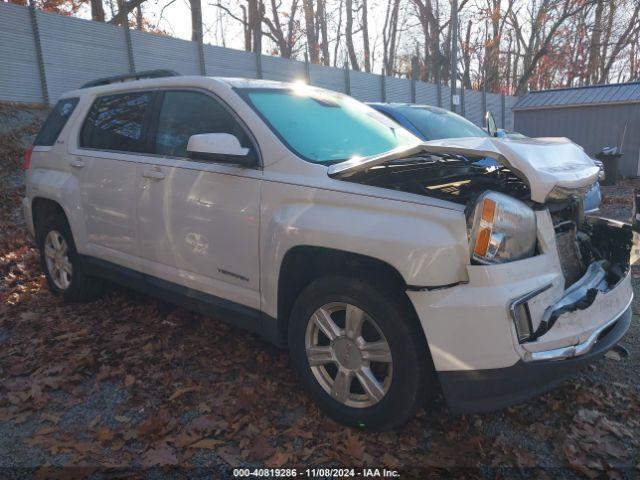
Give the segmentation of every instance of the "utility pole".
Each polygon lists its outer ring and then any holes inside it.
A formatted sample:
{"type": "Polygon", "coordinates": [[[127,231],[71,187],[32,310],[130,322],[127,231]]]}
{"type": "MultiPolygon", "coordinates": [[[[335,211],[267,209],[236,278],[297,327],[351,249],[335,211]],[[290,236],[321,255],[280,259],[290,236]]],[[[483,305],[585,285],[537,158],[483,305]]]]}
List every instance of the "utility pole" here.
{"type": "Polygon", "coordinates": [[[450,76],[451,98],[451,111],[456,112],[456,105],[458,102],[458,98],[456,89],[457,73],[457,47],[458,25],[458,0],[451,0],[451,61],[450,76]]]}

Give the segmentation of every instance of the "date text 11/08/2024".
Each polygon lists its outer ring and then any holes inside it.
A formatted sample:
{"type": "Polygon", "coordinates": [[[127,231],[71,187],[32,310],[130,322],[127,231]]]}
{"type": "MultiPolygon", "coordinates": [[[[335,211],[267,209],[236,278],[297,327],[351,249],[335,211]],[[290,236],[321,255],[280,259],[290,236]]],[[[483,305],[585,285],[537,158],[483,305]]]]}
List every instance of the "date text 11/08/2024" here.
{"type": "Polygon", "coordinates": [[[400,473],[396,470],[381,468],[363,468],[359,469],[349,468],[309,468],[305,469],[287,468],[260,468],[256,469],[242,468],[237,468],[233,470],[233,476],[237,478],[242,477],[259,477],[271,478],[275,477],[286,478],[298,477],[317,478],[339,478],[352,477],[375,478],[400,478],[400,473]]]}

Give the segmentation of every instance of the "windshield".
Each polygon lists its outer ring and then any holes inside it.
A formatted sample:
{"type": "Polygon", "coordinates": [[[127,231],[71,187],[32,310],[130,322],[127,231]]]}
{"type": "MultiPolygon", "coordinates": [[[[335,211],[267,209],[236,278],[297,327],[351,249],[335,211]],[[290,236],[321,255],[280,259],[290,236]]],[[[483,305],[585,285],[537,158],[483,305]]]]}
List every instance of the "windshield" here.
{"type": "Polygon", "coordinates": [[[313,162],[329,164],[347,160],[355,156],[369,156],[385,152],[401,146],[415,144],[421,141],[412,134],[370,107],[347,96],[302,86],[294,89],[249,89],[240,93],[291,150],[304,159],[313,162]]]}
{"type": "Polygon", "coordinates": [[[425,140],[434,140],[446,138],[481,137],[489,137],[487,132],[464,118],[454,113],[445,110],[437,109],[430,109],[422,107],[403,107],[398,110],[425,138],[425,140]]]}

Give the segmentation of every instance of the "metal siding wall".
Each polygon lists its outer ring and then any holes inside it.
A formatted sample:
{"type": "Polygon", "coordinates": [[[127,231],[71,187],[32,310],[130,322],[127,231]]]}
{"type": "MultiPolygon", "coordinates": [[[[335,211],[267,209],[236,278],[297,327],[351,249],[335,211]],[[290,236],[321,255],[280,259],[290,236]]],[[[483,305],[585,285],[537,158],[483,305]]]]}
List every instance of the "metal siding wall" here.
{"type": "MultiPolygon", "coordinates": [[[[442,102],[441,104],[442,108],[444,108],[448,110],[450,110],[451,102],[451,91],[450,87],[443,85],[441,87],[441,98],[442,102]]],[[[437,107],[437,102],[436,105],[437,107]]]]}
{"type": "Polygon", "coordinates": [[[640,104],[556,108],[536,110],[516,110],[515,115],[515,130],[532,137],[567,137],[584,148],[586,153],[592,157],[604,147],[617,145],[625,124],[628,120],[627,131],[623,147],[623,157],[621,167],[622,173],[627,176],[637,176],[640,151],[640,137],[636,132],[640,131],[640,104]]]}
{"type": "Polygon", "coordinates": [[[300,80],[305,81],[305,66],[303,62],[294,61],[278,57],[274,57],[262,55],[262,66],[263,78],[273,80],[293,82],[292,81],[300,80]]]}
{"type": "Polygon", "coordinates": [[[205,63],[207,75],[214,76],[253,78],[257,78],[256,65],[256,55],[250,52],[234,50],[210,45],[204,45],[204,51],[205,63]]]}
{"type": "MultiPolygon", "coordinates": [[[[61,94],[97,78],[127,73],[129,69],[125,35],[120,27],[82,19],[41,12],[37,12],[50,101],[54,103],[61,94]]],[[[28,8],[8,3],[0,3],[0,39],[3,51],[0,61],[0,100],[22,102],[42,102],[37,61],[28,8]]],[[[200,75],[197,43],[174,38],[130,30],[136,70],[171,69],[183,74],[200,75]]],[[[252,53],[204,44],[204,56],[207,75],[257,78],[256,56],[252,53]]],[[[263,78],[290,81],[305,78],[305,67],[303,62],[262,55],[261,59],[263,78]]],[[[351,96],[363,101],[382,101],[381,76],[362,72],[350,71],[351,96]]],[[[346,92],[345,73],[344,69],[310,64],[310,84],[341,92],[346,92]]],[[[385,76],[386,102],[411,102],[411,80],[385,76]]],[[[437,85],[416,81],[416,102],[437,106],[437,85]]],[[[466,116],[477,124],[476,98],[481,98],[479,92],[465,91],[466,116]]],[[[488,95],[488,104],[499,122],[500,116],[500,95],[488,95]]],[[[443,85],[441,89],[442,106],[448,109],[450,105],[450,88],[443,85]]],[[[510,108],[507,108],[507,126],[511,123],[510,108]]],[[[507,98],[508,106],[515,102],[515,98],[507,98]]]]}
{"type": "Polygon", "coordinates": [[[506,103],[506,123],[508,124],[504,127],[509,130],[515,130],[514,123],[514,115],[513,106],[517,103],[518,97],[512,96],[505,97],[506,103]]]}
{"type": "Polygon", "coordinates": [[[350,71],[351,93],[353,97],[361,101],[368,102],[382,102],[380,80],[380,76],[368,73],[355,71],[350,71]]]}
{"type": "Polygon", "coordinates": [[[411,85],[410,80],[394,77],[385,76],[386,101],[391,103],[395,102],[402,103],[411,103],[411,85]]]}
{"type": "Polygon", "coordinates": [[[496,122],[498,128],[504,128],[501,121],[501,96],[498,94],[488,93],[486,94],[487,100],[487,111],[492,112],[496,122]]]}
{"type": "Polygon", "coordinates": [[[49,94],[51,103],[55,103],[62,94],[96,78],[127,73],[129,71],[124,34],[118,27],[76,18],[65,17],[50,13],[37,11],[37,19],[40,33],[49,94]]]}
{"type": "Polygon", "coordinates": [[[9,3],[0,3],[0,47],[3,51],[0,55],[0,100],[30,103],[41,103],[42,99],[38,66],[30,18],[28,9],[9,3]]]}
{"type": "Polygon", "coordinates": [[[310,64],[310,84],[331,90],[344,93],[346,92],[345,83],[345,74],[343,69],[314,64],[310,64]]]}
{"type": "MultiPolygon", "coordinates": [[[[169,69],[185,75],[200,75],[199,63],[196,43],[175,38],[131,30],[131,37],[133,48],[136,71],[159,69],[169,69]]],[[[119,36],[124,38],[124,32],[119,31],[119,36]]],[[[126,53],[126,47],[121,51],[126,53]]]]}
{"type": "Polygon", "coordinates": [[[481,127],[483,126],[482,96],[482,92],[469,90],[465,89],[465,116],[468,120],[481,127]]]}
{"type": "Polygon", "coordinates": [[[437,85],[418,81],[416,84],[416,103],[426,105],[437,106],[437,85]]]}

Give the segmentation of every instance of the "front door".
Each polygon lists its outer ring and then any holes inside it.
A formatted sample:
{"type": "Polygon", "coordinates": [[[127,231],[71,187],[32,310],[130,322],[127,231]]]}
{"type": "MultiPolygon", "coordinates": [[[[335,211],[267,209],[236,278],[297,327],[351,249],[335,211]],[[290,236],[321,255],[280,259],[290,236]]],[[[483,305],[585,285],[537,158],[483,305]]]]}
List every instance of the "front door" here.
{"type": "Polygon", "coordinates": [[[244,129],[226,107],[208,93],[190,90],[162,92],[153,146],[155,158],[145,157],[137,171],[138,191],[137,207],[141,256],[145,273],[254,308],[259,308],[259,271],[258,244],[261,171],[220,163],[198,161],[187,158],[186,148],[189,136],[201,133],[229,133],[235,135],[244,147],[255,148],[244,129]]]}

